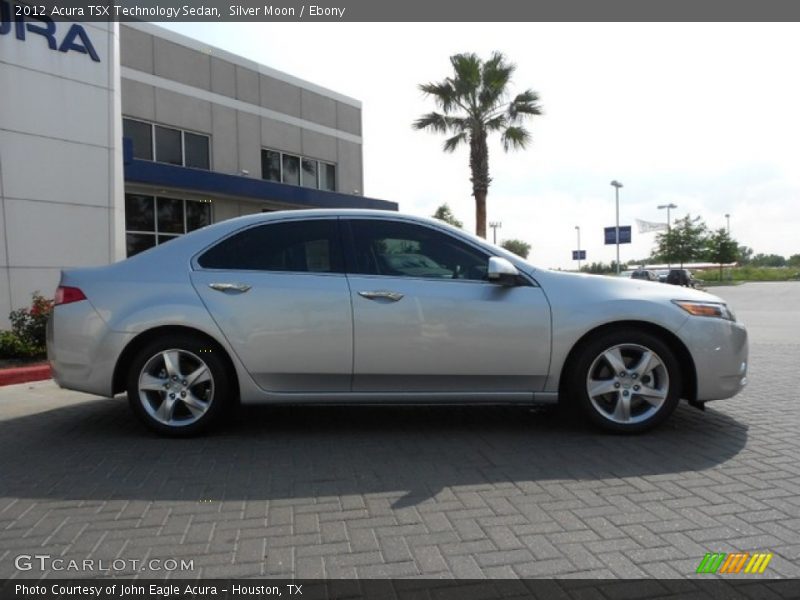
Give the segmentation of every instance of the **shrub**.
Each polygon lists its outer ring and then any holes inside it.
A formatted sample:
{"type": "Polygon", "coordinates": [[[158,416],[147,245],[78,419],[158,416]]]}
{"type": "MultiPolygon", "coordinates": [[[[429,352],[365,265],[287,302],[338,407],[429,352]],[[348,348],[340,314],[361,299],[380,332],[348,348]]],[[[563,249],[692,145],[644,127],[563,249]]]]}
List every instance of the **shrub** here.
{"type": "Polygon", "coordinates": [[[43,348],[39,348],[33,347],[23,341],[12,331],[0,331],[0,358],[11,358],[18,359],[37,358],[42,357],[45,352],[43,348]]]}
{"type": "Polygon", "coordinates": [[[13,330],[9,332],[0,332],[0,356],[18,358],[28,358],[46,355],[46,325],[53,308],[53,301],[43,297],[37,292],[33,293],[31,307],[18,309],[10,313],[9,317],[13,330]]]}

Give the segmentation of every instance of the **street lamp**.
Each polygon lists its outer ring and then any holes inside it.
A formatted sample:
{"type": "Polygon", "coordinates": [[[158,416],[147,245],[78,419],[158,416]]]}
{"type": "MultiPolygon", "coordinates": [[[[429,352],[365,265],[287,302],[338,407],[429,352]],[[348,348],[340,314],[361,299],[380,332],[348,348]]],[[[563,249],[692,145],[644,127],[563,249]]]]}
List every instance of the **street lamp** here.
{"type": "Polygon", "coordinates": [[[618,276],[620,273],[620,266],[619,243],[619,190],[624,185],[616,180],[612,180],[609,184],[615,188],[616,208],[616,231],[615,229],[616,237],[616,272],[618,276]]]}
{"type": "Polygon", "coordinates": [[[658,205],[657,209],[667,209],[668,238],[667,239],[668,268],[672,267],[671,266],[670,261],[670,253],[671,251],[670,246],[671,238],[668,236],[671,230],[670,217],[670,210],[677,208],[677,205],[673,203],[658,205]]]}
{"type": "Polygon", "coordinates": [[[580,271],[581,267],[581,253],[580,230],[580,226],[575,225],[575,229],[577,232],[577,241],[578,271],[580,271]]]}
{"type": "Polygon", "coordinates": [[[730,232],[730,215],[731,214],[727,213],[724,215],[727,221],[727,233],[729,236],[730,232]]]}
{"type": "Polygon", "coordinates": [[[502,227],[502,222],[490,222],[489,225],[493,230],[493,242],[496,246],[497,240],[496,235],[497,229],[502,227]]]}

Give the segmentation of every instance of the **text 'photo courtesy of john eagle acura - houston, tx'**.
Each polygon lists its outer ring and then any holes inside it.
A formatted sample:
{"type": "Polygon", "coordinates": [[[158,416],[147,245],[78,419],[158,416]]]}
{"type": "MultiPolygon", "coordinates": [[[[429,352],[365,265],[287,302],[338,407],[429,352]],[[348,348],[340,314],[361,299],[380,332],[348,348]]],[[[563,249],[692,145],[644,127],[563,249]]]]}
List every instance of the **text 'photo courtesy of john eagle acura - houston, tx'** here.
{"type": "Polygon", "coordinates": [[[706,401],[734,397],[746,384],[748,334],[726,303],[709,293],[655,282],[559,272],[537,268],[515,255],[442,222],[390,212],[365,210],[304,210],[245,216],[211,225],[112,265],[63,271],[48,332],[48,353],[55,379],[62,387],[105,396],[126,393],[133,411],[149,428],[166,435],[192,435],[209,429],[236,403],[309,404],[563,404],[605,429],[620,432],[641,432],[664,422],[682,398],[701,409],[706,401]]]}

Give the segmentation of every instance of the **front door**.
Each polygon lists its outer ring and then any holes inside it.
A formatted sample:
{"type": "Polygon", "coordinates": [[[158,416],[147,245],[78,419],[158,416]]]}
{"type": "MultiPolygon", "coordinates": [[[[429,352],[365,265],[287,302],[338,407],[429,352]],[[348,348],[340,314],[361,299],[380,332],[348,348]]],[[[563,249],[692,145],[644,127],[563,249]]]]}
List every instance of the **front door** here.
{"type": "Polygon", "coordinates": [[[407,221],[372,218],[352,218],[341,222],[348,227],[353,264],[348,269],[353,309],[354,341],[354,392],[361,392],[534,392],[542,389],[548,372],[550,355],[550,309],[542,290],[531,282],[521,280],[518,286],[506,287],[489,282],[486,278],[489,255],[482,250],[441,230],[407,221]]]}

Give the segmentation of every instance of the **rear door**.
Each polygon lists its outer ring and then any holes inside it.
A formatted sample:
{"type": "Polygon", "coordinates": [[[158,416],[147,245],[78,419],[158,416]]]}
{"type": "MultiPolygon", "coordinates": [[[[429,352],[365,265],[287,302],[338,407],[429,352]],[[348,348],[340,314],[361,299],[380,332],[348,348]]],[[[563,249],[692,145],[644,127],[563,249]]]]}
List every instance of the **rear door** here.
{"type": "Polygon", "coordinates": [[[352,315],[348,283],[344,271],[338,220],[334,219],[272,221],[234,233],[196,258],[192,275],[193,285],[241,361],[261,388],[275,392],[338,392],[350,390],[352,370],[352,315]]]}

